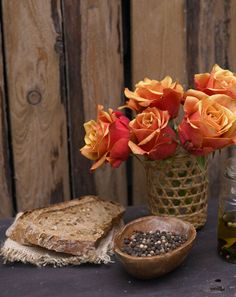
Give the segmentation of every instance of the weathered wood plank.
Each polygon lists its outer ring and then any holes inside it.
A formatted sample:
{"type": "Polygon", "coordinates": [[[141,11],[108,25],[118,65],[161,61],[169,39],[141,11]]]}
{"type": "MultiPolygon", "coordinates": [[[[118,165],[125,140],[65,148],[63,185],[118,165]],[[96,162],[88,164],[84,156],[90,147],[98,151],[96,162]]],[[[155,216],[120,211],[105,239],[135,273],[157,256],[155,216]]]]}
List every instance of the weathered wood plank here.
{"type": "Polygon", "coordinates": [[[233,70],[232,71],[236,72],[236,57],[235,53],[236,45],[236,0],[226,1],[225,6],[226,16],[225,23],[227,31],[228,45],[228,56],[227,60],[229,68],[233,70]]]}
{"type": "MultiPolygon", "coordinates": [[[[229,67],[229,37],[231,41],[231,53],[234,40],[233,34],[234,26],[229,31],[229,12],[232,12],[232,7],[230,10],[230,1],[214,0],[187,0],[186,6],[187,8],[187,44],[188,72],[189,84],[192,85],[194,73],[209,72],[214,64],[216,63],[223,67],[229,67]]],[[[229,149],[223,149],[221,154],[217,153],[214,158],[211,158],[210,165],[210,196],[216,198],[218,197],[221,172],[226,159],[229,155],[229,149]]],[[[235,61],[235,57],[231,60],[235,61]]]]}
{"type": "MultiPolygon", "coordinates": [[[[236,1],[234,0],[229,0],[231,1],[226,1],[224,7],[226,17],[225,18],[225,25],[227,37],[228,47],[227,58],[227,62],[229,69],[235,73],[236,73],[236,57],[235,53],[236,43],[236,1]]],[[[229,156],[232,157],[236,157],[236,146],[234,146],[230,148],[229,152],[229,156]]]]}
{"type": "Polygon", "coordinates": [[[103,104],[105,108],[110,107],[114,109],[121,104],[121,93],[123,85],[123,69],[121,35],[121,5],[120,1],[112,0],[100,0],[94,1],[88,0],[78,1],[72,0],[66,1],[64,0],[65,34],[67,57],[68,86],[70,122],[71,152],[73,183],[73,196],[79,196],[80,194],[97,193],[105,198],[119,201],[123,203],[127,201],[126,183],[125,164],[116,170],[112,170],[109,166],[105,166],[99,169],[92,175],[88,173],[89,163],[79,155],[79,148],[84,144],[81,135],[85,135],[82,128],[82,123],[96,117],[96,107],[98,103],[103,104]]]}
{"type": "Polygon", "coordinates": [[[28,209],[34,207],[39,207],[70,198],[68,167],[66,109],[60,83],[63,82],[63,75],[64,69],[60,69],[63,52],[61,30],[61,9],[59,0],[44,0],[40,1],[34,0],[19,1],[15,0],[11,1],[3,0],[3,14],[6,60],[9,94],[11,130],[13,148],[16,188],[16,194],[18,210],[28,209]]]}
{"type": "Polygon", "coordinates": [[[13,208],[12,203],[12,194],[10,174],[9,157],[9,153],[7,131],[7,126],[5,106],[5,91],[4,84],[3,67],[2,44],[2,30],[0,24],[0,218],[8,217],[12,215],[13,208]]]}
{"type": "Polygon", "coordinates": [[[215,63],[219,64],[223,67],[228,67],[228,26],[227,21],[228,8],[229,2],[225,1],[217,0],[211,0],[205,1],[201,1],[200,19],[200,23],[204,29],[200,31],[199,40],[200,53],[199,68],[200,71],[208,70],[215,63]],[[203,39],[206,42],[203,45],[203,39]]]}
{"type": "Polygon", "coordinates": [[[199,33],[199,28],[200,6],[200,1],[198,0],[186,0],[186,23],[187,37],[186,41],[187,53],[187,57],[186,63],[187,67],[188,87],[194,87],[193,83],[194,79],[194,75],[195,73],[199,73],[199,41],[198,37],[199,33]]]}
{"type": "Polygon", "coordinates": [[[89,169],[91,166],[91,162],[80,154],[79,150],[84,144],[84,131],[83,124],[85,120],[82,84],[81,61],[81,28],[80,5],[80,1],[75,0],[63,1],[64,34],[65,44],[66,66],[67,79],[68,109],[69,130],[71,171],[72,185],[72,195],[74,198],[83,195],[96,193],[96,189],[94,175],[90,173],[89,169]]]}
{"type": "Polygon", "coordinates": [[[147,1],[143,0],[132,0],[131,5],[132,29],[132,69],[133,81],[134,83],[144,78],[145,75],[151,77],[161,78],[167,75],[170,75],[182,83],[186,83],[186,72],[185,63],[186,59],[185,20],[185,1],[181,0],[171,0],[167,1],[155,0],[149,0],[147,6],[147,1]]]}
{"type": "MultiPolygon", "coordinates": [[[[147,5],[147,0],[132,0],[131,5],[131,22],[132,34],[131,38],[132,50],[132,75],[133,85],[137,82],[145,77],[160,80],[166,75],[169,75],[183,84],[186,84],[186,48],[185,15],[185,1],[181,0],[173,0],[165,1],[149,0],[147,5]]],[[[146,197],[145,176],[143,168],[138,162],[135,161],[133,175],[133,200],[135,204],[146,202],[146,197]]]]}

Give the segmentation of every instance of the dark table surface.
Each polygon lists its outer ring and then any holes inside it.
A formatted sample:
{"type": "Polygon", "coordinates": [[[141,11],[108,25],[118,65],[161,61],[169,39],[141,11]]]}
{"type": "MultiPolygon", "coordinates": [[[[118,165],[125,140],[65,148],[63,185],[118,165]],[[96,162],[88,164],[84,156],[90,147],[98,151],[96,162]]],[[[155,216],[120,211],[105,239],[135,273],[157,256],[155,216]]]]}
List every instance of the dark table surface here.
{"type": "MultiPolygon", "coordinates": [[[[72,297],[76,296],[89,297],[112,297],[131,296],[156,297],[160,296],[165,297],[171,296],[176,297],[203,297],[214,296],[231,297],[236,296],[236,265],[227,263],[218,257],[216,250],[216,203],[210,202],[208,221],[205,227],[198,232],[196,243],[193,248],[188,257],[181,266],[174,271],[163,277],[157,279],[145,281],[137,280],[128,275],[118,261],[112,264],[106,265],[86,265],[75,267],[57,268],[49,267],[39,268],[29,265],[25,265],[19,263],[4,265],[0,259],[0,297],[72,297]]],[[[125,217],[126,222],[141,216],[148,214],[146,207],[129,207],[125,217]]],[[[6,229],[12,221],[12,219],[0,221],[0,238],[1,244],[4,240],[4,234],[6,229]]]]}

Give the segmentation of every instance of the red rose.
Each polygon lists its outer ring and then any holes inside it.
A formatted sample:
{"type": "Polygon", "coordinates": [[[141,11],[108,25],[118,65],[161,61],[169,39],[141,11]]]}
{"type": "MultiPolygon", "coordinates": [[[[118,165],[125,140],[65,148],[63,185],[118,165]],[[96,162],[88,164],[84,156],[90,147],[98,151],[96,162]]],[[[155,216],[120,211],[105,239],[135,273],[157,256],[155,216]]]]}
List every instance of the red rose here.
{"type": "Polygon", "coordinates": [[[194,77],[195,85],[197,89],[209,95],[220,94],[224,94],[236,99],[236,75],[230,71],[229,70],[225,70],[220,67],[217,64],[213,66],[211,73],[207,73],[197,74],[194,77]]]}
{"type": "Polygon", "coordinates": [[[125,107],[127,107],[139,113],[148,107],[156,107],[161,110],[167,110],[172,118],[177,117],[181,101],[183,97],[183,87],[177,83],[172,81],[171,77],[167,76],[161,81],[151,80],[147,78],[135,85],[135,90],[133,92],[126,88],[125,91],[125,96],[130,99],[126,103],[125,107]]]}
{"type": "Polygon", "coordinates": [[[184,147],[191,153],[197,155],[205,155],[217,149],[220,149],[226,146],[236,143],[236,101],[227,95],[221,94],[209,96],[202,92],[194,90],[190,90],[185,94],[187,95],[184,106],[185,116],[179,127],[179,137],[184,147]]]}
{"type": "Polygon", "coordinates": [[[177,144],[175,140],[175,132],[169,127],[167,125],[170,118],[168,111],[162,111],[154,107],[150,108],[150,106],[141,113],[137,115],[135,119],[131,121],[129,125],[131,130],[131,139],[129,142],[129,146],[131,150],[134,154],[147,156],[149,159],[156,160],[164,159],[174,154],[176,149],[177,144]]]}
{"type": "Polygon", "coordinates": [[[81,149],[81,153],[86,157],[91,160],[96,161],[91,168],[91,170],[95,170],[105,162],[109,162],[113,167],[119,167],[120,164],[128,158],[130,151],[128,146],[128,142],[130,137],[129,126],[129,119],[120,112],[115,112],[110,109],[108,113],[103,110],[103,106],[99,105],[98,108],[98,112],[97,121],[92,120],[84,124],[84,127],[86,132],[85,139],[85,146],[81,149]]]}

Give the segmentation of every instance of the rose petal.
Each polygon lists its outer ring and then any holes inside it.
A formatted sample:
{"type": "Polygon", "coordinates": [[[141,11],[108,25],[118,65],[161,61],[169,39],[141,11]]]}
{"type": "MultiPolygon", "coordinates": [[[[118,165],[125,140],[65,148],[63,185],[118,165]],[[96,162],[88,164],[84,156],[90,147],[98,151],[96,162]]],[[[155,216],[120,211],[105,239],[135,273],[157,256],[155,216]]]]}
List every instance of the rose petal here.
{"type": "Polygon", "coordinates": [[[185,100],[184,107],[184,112],[188,115],[190,115],[198,110],[198,107],[199,99],[195,97],[191,96],[187,96],[185,100]]]}
{"type": "Polygon", "coordinates": [[[208,73],[205,73],[201,74],[195,74],[194,79],[194,81],[196,89],[200,90],[204,90],[206,87],[208,83],[210,78],[210,74],[208,73]]]}
{"type": "Polygon", "coordinates": [[[181,141],[185,148],[187,142],[188,143],[192,143],[193,146],[197,148],[203,147],[202,146],[203,140],[203,136],[201,132],[199,129],[195,129],[190,126],[186,121],[187,120],[183,120],[181,124],[178,126],[179,136],[181,141]]]}
{"type": "MultiPolygon", "coordinates": [[[[129,138],[129,129],[127,123],[127,121],[123,119],[123,121],[119,119],[116,120],[116,121],[111,124],[109,129],[110,139],[110,145],[113,146],[113,144],[119,140],[119,139],[124,138],[129,138]]],[[[128,122],[130,121],[127,118],[128,122]]]]}
{"type": "Polygon", "coordinates": [[[184,95],[185,97],[190,96],[195,97],[199,100],[203,100],[201,99],[209,97],[208,96],[208,95],[201,91],[192,89],[190,89],[186,91],[184,95]]]}
{"type": "Polygon", "coordinates": [[[98,156],[96,152],[92,152],[90,148],[86,145],[80,149],[81,154],[87,158],[91,160],[96,160],[98,156]]]}
{"type": "Polygon", "coordinates": [[[233,144],[233,140],[230,138],[211,138],[205,137],[203,141],[203,147],[210,147],[214,149],[212,150],[220,149],[225,147],[231,144],[233,144]]]}
{"type": "Polygon", "coordinates": [[[98,161],[94,163],[90,169],[92,171],[93,171],[99,167],[105,162],[107,154],[105,154],[98,160],[96,160],[98,161]]]}
{"type": "Polygon", "coordinates": [[[210,100],[214,100],[212,101],[216,102],[230,110],[232,112],[236,114],[236,100],[226,95],[220,95],[216,94],[218,95],[214,95],[210,97],[210,100]]]}
{"type": "Polygon", "coordinates": [[[142,155],[147,154],[145,153],[147,152],[142,149],[137,145],[133,142],[131,140],[130,142],[129,140],[128,145],[133,153],[135,154],[142,155]]]}
{"type": "Polygon", "coordinates": [[[159,145],[148,154],[148,157],[153,160],[159,160],[166,159],[166,158],[171,156],[174,155],[175,152],[177,147],[177,143],[175,142],[167,142],[159,145]]]}
{"type": "Polygon", "coordinates": [[[117,159],[123,161],[127,160],[130,152],[129,146],[128,145],[129,139],[125,138],[122,138],[115,143],[110,151],[110,158],[113,159],[117,159]]]}
{"type": "Polygon", "coordinates": [[[181,93],[177,93],[175,90],[171,89],[164,89],[163,93],[163,97],[162,100],[156,101],[157,102],[153,103],[153,106],[155,106],[162,110],[167,110],[172,118],[173,118],[177,117],[180,105],[181,99],[182,99],[182,95],[181,93]]]}

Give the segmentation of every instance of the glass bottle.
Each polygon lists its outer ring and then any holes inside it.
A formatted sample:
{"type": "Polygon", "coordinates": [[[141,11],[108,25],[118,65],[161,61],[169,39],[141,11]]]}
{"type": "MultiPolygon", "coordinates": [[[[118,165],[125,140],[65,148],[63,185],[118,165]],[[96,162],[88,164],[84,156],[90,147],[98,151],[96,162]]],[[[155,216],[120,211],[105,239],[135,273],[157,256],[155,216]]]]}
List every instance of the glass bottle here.
{"type": "Polygon", "coordinates": [[[224,174],[221,181],[221,187],[219,200],[218,223],[218,251],[219,255],[229,262],[236,264],[236,158],[231,158],[227,160],[225,169],[224,174]]]}

